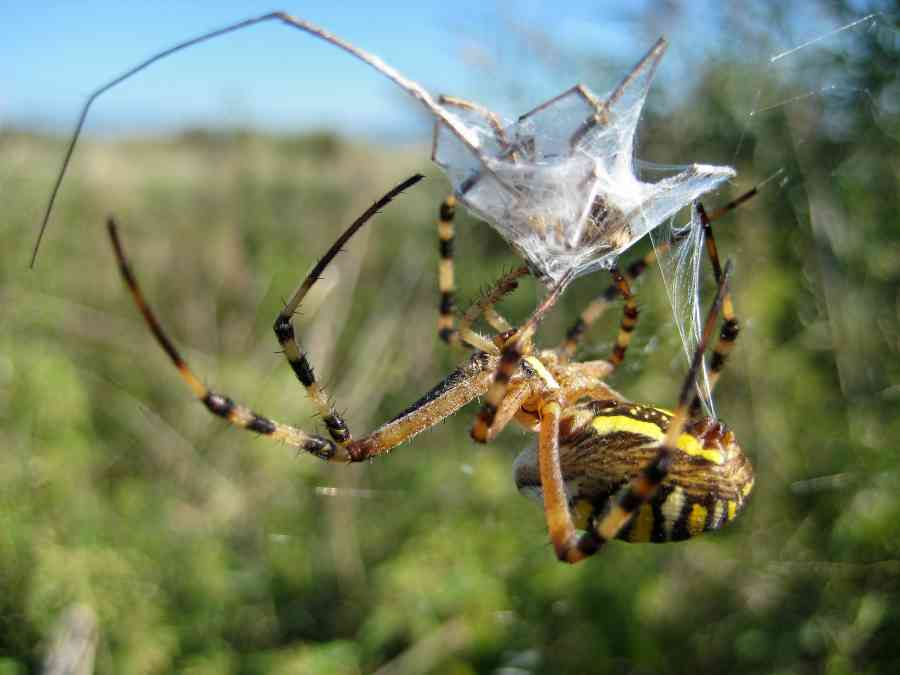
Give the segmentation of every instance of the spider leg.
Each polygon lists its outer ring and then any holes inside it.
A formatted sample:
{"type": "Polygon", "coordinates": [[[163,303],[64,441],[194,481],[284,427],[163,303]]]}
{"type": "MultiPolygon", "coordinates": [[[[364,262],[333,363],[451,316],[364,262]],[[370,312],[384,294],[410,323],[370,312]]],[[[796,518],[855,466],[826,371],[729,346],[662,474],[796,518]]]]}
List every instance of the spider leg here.
{"type": "Polygon", "coordinates": [[[702,337],[694,353],[691,365],[682,385],[677,406],[655,457],[638,472],[625,487],[621,489],[607,511],[595,524],[590,534],[597,550],[610,539],[615,538],[643,505],[649,501],[668,474],[674,449],[690,418],[690,402],[704,353],[727,295],[728,276],[730,272],[730,264],[726,264],[715,300],[710,309],[705,322],[702,337]]]}
{"type": "Polygon", "coordinates": [[[525,428],[538,431],[540,423],[540,407],[539,402],[531,408],[531,401],[539,397],[542,386],[542,377],[527,377],[522,381],[511,383],[504,398],[500,404],[491,425],[487,430],[484,442],[491,442],[514,418],[525,428]]]}
{"type": "MultiPolygon", "coordinates": [[[[710,392],[714,389],[728,358],[735,344],[740,331],[740,325],[734,310],[732,297],[729,291],[725,293],[722,303],[722,314],[724,321],[710,361],[709,370],[709,378],[710,392]]],[[[711,224],[712,220],[707,214],[702,204],[698,202],[696,207],[702,223],[706,248],[717,284],[722,285],[723,273],[711,224]]],[[[717,210],[714,215],[720,217],[751,197],[756,193],[756,188],[753,189],[732,202],[717,210]]],[[[699,396],[695,394],[690,408],[692,417],[697,416],[701,410],[701,402],[699,396]]]]}
{"type": "MultiPolygon", "coordinates": [[[[576,563],[596,552],[602,544],[594,532],[578,533],[574,524],[562,473],[559,449],[559,440],[562,417],[562,406],[570,406],[582,398],[615,402],[625,401],[624,397],[599,381],[614,369],[606,360],[566,365],[560,371],[562,386],[557,389],[547,385],[539,407],[539,418],[538,464],[545,514],[549,535],[558,559],[563,562],[576,563]]],[[[573,420],[566,420],[567,425],[573,420]]]]}
{"type": "Polygon", "coordinates": [[[457,201],[456,196],[450,195],[442,202],[439,212],[438,230],[440,255],[438,281],[440,296],[438,324],[438,335],[447,344],[453,346],[464,344],[482,351],[497,352],[496,346],[489,340],[471,330],[472,324],[481,314],[497,332],[505,332],[511,330],[511,325],[492,307],[504,296],[517,288],[517,279],[529,273],[527,266],[522,266],[502,276],[495,284],[493,288],[467,310],[458,329],[455,326],[455,288],[453,255],[454,229],[453,221],[455,216],[457,201]]]}
{"type": "MultiPolygon", "coordinates": [[[[573,358],[584,335],[605,312],[608,308],[621,293],[620,284],[614,279],[613,283],[608,286],[602,294],[588,304],[573,325],[568,329],[565,340],[556,349],[561,359],[566,360],[573,358]]],[[[635,280],[660,256],[664,255],[670,248],[670,244],[663,243],[629,265],[623,275],[625,281],[629,284],[635,280]]]]}
{"type": "Polygon", "coordinates": [[[116,223],[111,217],[106,224],[123,279],[140,311],[158,343],[166,353],[194,394],[206,407],[213,414],[223,418],[235,426],[265,435],[312,454],[324,460],[339,460],[348,458],[344,450],[331,440],[304,432],[291,426],[280,423],[258,414],[225,396],[209,390],[190,369],[164,331],[147,303],[132,271],[118,235],[116,223]]]}
{"type": "MultiPolygon", "coordinates": [[[[585,307],[579,317],[567,332],[565,340],[555,349],[562,359],[568,360],[574,357],[582,339],[586,333],[616,299],[620,292],[617,284],[613,283],[606,288],[603,293],[585,307]]],[[[672,246],[680,242],[680,237],[671,241],[661,242],[644,256],[632,262],[623,275],[629,283],[638,278],[652,263],[666,255],[672,246]]],[[[708,216],[709,223],[713,223],[758,194],[760,189],[771,177],[713,211],[708,216]]],[[[707,250],[710,246],[709,241],[712,237],[712,228],[706,228],[707,250]]],[[[723,310],[723,315],[727,317],[723,310]]]]}
{"type": "MultiPolygon", "coordinates": [[[[498,333],[504,333],[513,329],[512,325],[500,314],[494,309],[493,304],[495,303],[490,303],[482,308],[483,315],[488,324],[498,333]]],[[[527,270],[527,268],[517,268],[521,270],[527,270]]]]}
{"type": "MultiPolygon", "coordinates": [[[[614,369],[619,367],[624,360],[633,332],[636,326],[639,312],[635,299],[627,279],[616,266],[610,270],[615,283],[610,287],[625,299],[624,311],[616,341],[608,362],[614,369]]],[[[605,296],[591,303],[569,332],[566,340],[557,352],[562,362],[567,362],[570,356],[574,353],[578,338],[584,331],[588,324],[585,320],[585,313],[592,324],[607,305],[605,296]],[[590,312],[599,312],[594,315],[590,312]]],[[[642,258],[638,263],[644,263],[642,258]]]]}
{"type": "Polygon", "coordinates": [[[440,95],[437,100],[442,105],[455,107],[475,113],[481,116],[487,121],[493,132],[495,139],[503,151],[511,150],[510,158],[515,162],[518,161],[515,151],[511,149],[510,143],[507,136],[500,119],[497,114],[481,105],[467,100],[452,96],[440,95]]]}
{"type": "Polygon", "coordinates": [[[568,497],[563,479],[559,454],[559,433],[562,411],[560,390],[548,389],[543,398],[540,409],[541,420],[538,445],[538,459],[545,514],[550,538],[559,560],[570,563],[576,563],[595,552],[596,548],[595,538],[589,533],[579,535],[575,529],[568,503],[568,497]]]}
{"type": "Polygon", "coordinates": [[[524,340],[518,339],[518,331],[508,342],[502,352],[500,361],[482,405],[471,430],[470,435],[475,442],[486,443],[488,439],[500,406],[506,396],[510,380],[517,371],[524,353],[524,340]]]}
{"type": "Polygon", "coordinates": [[[457,201],[453,195],[449,195],[441,204],[439,212],[438,230],[440,259],[438,273],[438,284],[440,295],[439,314],[437,327],[439,338],[449,345],[457,345],[461,342],[459,332],[455,328],[455,288],[453,255],[454,233],[454,220],[457,201]]]}
{"type": "Polygon", "coordinates": [[[627,279],[619,271],[615,266],[611,271],[620,294],[625,298],[625,305],[618,335],[609,360],[614,367],[618,368],[624,360],[627,349],[630,342],[632,333],[636,326],[639,312],[634,296],[631,292],[627,279]]]}
{"type": "Polygon", "coordinates": [[[123,279],[144,319],[159,345],[168,356],[194,394],[210,412],[235,426],[279,440],[327,461],[342,462],[355,462],[386,453],[390,449],[438,423],[478,396],[483,395],[491,384],[498,357],[480,352],[472,356],[468,362],[452,373],[418,401],[368,436],[343,444],[270,419],[254,412],[224,395],[209,390],[191,370],[163,329],[140,290],[118,236],[116,224],[111,218],[108,222],[109,234],[123,279]]]}
{"type": "Polygon", "coordinates": [[[486,340],[472,331],[471,326],[482,314],[490,325],[499,333],[505,333],[512,331],[512,327],[504,317],[497,313],[494,307],[501,299],[518,288],[518,279],[530,273],[528,267],[523,265],[501,276],[492,287],[467,309],[462,318],[459,329],[463,340],[473,346],[484,351],[498,352],[497,347],[488,341],[491,346],[486,348],[480,344],[486,340]],[[480,339],[478,344],[474,343],[475,336],[480,339]]]}
{"type": "Polygon", "coordinates": [[[660,60],[667,49],[668,45],[664,38],[660,38],[623,79],[604,101],[600,102],[579,84],[576,89],[595,109],[595,113],[586,119],[572,135],[569,142],[571,150],[574,150],[587,133],[597,126],[606,126],[609,122],[609,110],[620,99],[627,89],[639,76],[647,80],[652,77],[660,60]]]}
{"type": "MultiPolygon", "coordinates": [[[[722,285],[723,274],[713,230],[711,224],[757,195],[762,186],[782,173],[778,171],[758,184],[708,215],[702,203],[697,202],[697,211],[700,217],[704,232],[704,240],[717,285],[722,285]]],[[[722,305],[722,314],[724,321],[710,362],[709,373],[710,392],[713,389],[735,344],[740,331],[739,322],[735,313],[731,294],[726,292],[722,305]]],[[[696,395],[691,405],[691,414],[695,417],[700,411],[700,400],[696,395]]]]}
{"type": "Polygon", "coordinates": [[[276,317],[273,327],[276,337],[284,352],[286,359],[320,414],[332,439],[339,444],[346,445],[352,438],[348,427],[316,380],[315,375],[306,355],[302,350],[295,336],[293,325],[293,317],[305,296],[320,277],[323,271],[352,236],[373,216],[399,194],[419,181],[424,177],[417,174],[398,185],[377,201],[349,226],[316,264],[276,317]]]}
{"type": "Polygon", "coordinates": [[[571,272],[560,280],[550,291],[529,319],[506,340],[490,387],[487,391],[484,402],[477,416],[470,433],[474,441],[483,443],[487,441],[500,405],[506,396],[510,381],[519,369],[523,358],[533,351],[532,339],[538,325],[546,313],[556,302],[560,295],[571,279],[571,272]]]}
{"type": "Polygon", "coordinates": [[[481,352],[472,355],[467,363],[452,373],[424,396],[398,415],[365,437],[348,443],[349,461],[358,462],[384,454],[423,431],[439,423],[465,405],[486,392],[490,384],[499,357],[481,352]]]}
{"type": "Polygon", "coordinates": [[[781,169],[750,189],[724,205],[714,210],[708,217],[710,222],[715,222],[725,215],[741,206],[742,204],[756,196],[761,188],[768,182],[781,174],[781,169]]]}
{"type": "Polygon", "coordinates": [[[518,287],[518,278],[529,273],[527,266],[521,266],[501,276],[485,294],[468,308],[463,316],[458,329],[452,329],[450,344],[461,344],[488,353],[499,355],[500,351],[494,341],[473,330],[470,326],[483,314],[492,327],[500,333],[505,333],[513,330],[507,321],[493,309],[495,304],[518,287]]]}

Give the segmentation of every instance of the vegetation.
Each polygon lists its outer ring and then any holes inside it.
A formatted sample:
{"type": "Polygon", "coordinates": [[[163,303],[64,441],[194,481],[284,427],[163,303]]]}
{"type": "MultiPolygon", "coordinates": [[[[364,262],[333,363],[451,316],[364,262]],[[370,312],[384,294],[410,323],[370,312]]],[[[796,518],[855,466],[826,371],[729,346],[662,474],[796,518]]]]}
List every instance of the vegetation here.
{"type": "MultiPolygon", "coordinates": [[[[573,568],[555,562],[540,510],[514,492],[510,461],[532,438],[510,429],[491,447],[469,441],[470,409],[371,465],[336,468],[225,426],[197,405],[150,337],[118,278],[102,223],[112,209],[146,292],[194,368],[213,386],[279,420],[315,429],[312,408],[279,354],[270,327],[282,300],[345,225],[388,188],[417,170],[434,177],[393,204],[354,239],[301,311],[297,329],[316,369],[358,435],[407,406],[460,360],[436,339],[436,207],[447,187],[420,151],[364,147],[325,135],[284,138],[198,131],[165,141],[85,142],[79,149],[35,272],[26,270],[38,212],[62,153],[61,141],[12,132],[0,136],[2,261],[0,275],[0,674],[38,672],[60,616],[76,605],[95,613],[98,629],[97,672],[110,673],[420,673],[565,673],[608,672],[887,673],[900,671],[900,461],[900,358],[897,120],[852,104],[839,129],[787,107],[761,118],[750,130],[722,104],[737,73],[723,66],[706,73],[689,105],[647,118],[642,137],[645,156],[729,161],[738,146],[739,181],[710,201],[723,202],[784,166],[788,183],[774,183],[719,227],[720,249],[737,264],[733,284],[744,331],[718,393],[718,408],[756,464],[757,485],[747,512],[722,533],[667,546],[613,544],[604,554],[573,568]]],[[[684,370],[662,285],[652,271],[637,289],[642,311],[633,349],[613,385],[634,399],[671,406],[684,370]]],[[[517,261],[504,243],[480,222],[462,219],[457,244],[460,296],[467,299],[517,261]]],[[[547,344],[558,340],[579,309],[609,281],[601,274],[578,280],[540,332],[547,344]]],[[[875,99],[897,71],[896,53],[855,53],[860,62],[886,64],[881,75],[844,66],[875,99]]],[[[583,354],[603,357],[611,346],[619,314],[610,311],[583,354]]],[[[513,319],[526,316],[538,293],[528,281],[502,308],[513,319]]]]}

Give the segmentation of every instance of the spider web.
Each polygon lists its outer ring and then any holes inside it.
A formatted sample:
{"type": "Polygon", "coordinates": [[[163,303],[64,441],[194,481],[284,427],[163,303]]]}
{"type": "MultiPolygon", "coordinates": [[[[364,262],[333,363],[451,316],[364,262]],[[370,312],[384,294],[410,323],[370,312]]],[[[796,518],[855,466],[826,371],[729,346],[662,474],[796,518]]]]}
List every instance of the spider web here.
{"type": "MultiPolygon", "coordinates": [[[[881,106],[897,107],[883,97],[877,101],[868,90],[848,83],[854,79],[847,67],[860,50],[864,31],[881,31],[886,45],[897,39],[890,18],[874,13],[846,21],[808,17],[805,13],[797,34],[764,51],[761,59],[733,57],[734,62],[742,62],[749,67],[732,75],[737,85],[730,112],[744,130],[729,162],[735,164],[748,153],[753,153],[753,166],[761,172],[740,177],[741,192],[755,186],[762,192],[779,191],[806,180],[790,155],[772,143],[750,147],[758,132],[764,138],[763,125],[775,118],[780,125],[789,124],[792,141],[801,146],[809,135],[824,133],[838,140],[847,133],[848,111],[861,105],[870,107],[876,120],[882,117],[881,106]]],[[[701,223],[694,212],[677,214],[675,209],[667,213],[668,222],[645,228],[658,254],[659,268],[666,290],[674,324],[688,362],[696,348],[701,333],[704,300],[708,303],[712,292],[703,289],[703,280],[709,280],[701,223]]],[[[560,157],[565,138],[558,130],[572,127],[579,101],[565,95],[551,100],[552,105],[540,108],[542,113],[552,112],[554,118],[534,131],[535,143],[552,149],[544,157],[560,157]]],[[[686,170],[684,165],[656,165],[634,159],[633,170],[619,172],[617,184],[603,188],[628,192],[634,181],[662,182],[686,170]]],[[[563,261],[565,252],[543,240],[535,242],[523,228],[507,237],[526,259],[538,257],[534,250],[545,250],[548,256],[563,261]]],[[[570,205],[584,203],[584,198],[571,193],[575,169],[570,176],[532,179],[534,185],[553,186],[555,182],[568,180],[569,197],[560,197],[561,189],[550,189],[544,197],[557,214],[565,212],[554,200],[570,205]]],[[[532,66],[546,54],[543,39],[526,48],[526,54],[516,54],[513,61],[517,74],[525,60],[532,66]]],[[[550,80],[557,81],[579,63],[566,63],[557,49],[545,63],[553,72],[550,80]]],[[[628,245],[614,253],[595,255],[591,264],[573,263],[582,273],[608,266],[628,245]]],[[[838,246],[847,236],[842,222],[822,222],[823,234],[838,246]]],[[[709,414],[716,414],[705,371],[698,380],[698,392],[709,414]]],[[[475,203],[473,210],[502,232],[501,218],[475,203]]],[[[633,157],[634,136],[620,139],[618,159],[633,157]]],[[[733,49],[746,49],[755,42],[752,30],[735,36],[733,49]]],[[[772,27],[766,24],[762,43],[773,44],[772,27]]],[[[846,363],[841,378],[852,379],[852,364],[846,363]]],[[[639,118],[640,108],[621,106],[629,112],[639,118]]],[[[539,78],[530,73],[530,86],[540,86],[539,78]]],[[[889,134],[893,133],[887,118],[880,126],[889,134]]],[[[691,87],[677,86],[670,88],[690,93],[691,87]]],[[[577,211],[566,215],[574,221],[581,216],[577,211]]],[[[574,241],[583,231],[573,226],[574,241]]],[[[720,184],[712,181],[704,192],[720,184]]],[[[689,81],[693,73],[681,73],[689,81]]],[[[601,157],[605,151],[592,148],[601,157]]],[[[655,27],[669,32],[670,26],[655,27]]]]}
{"type": "Polygon", "coordinates": [[[469,210],[492,226],[519,252],[539,278],[549,284],[611,267],[625,250],[701,195],[734,176],[732,168],[697,164],[677,167],[655,182],[643,182],[636,173],[634,139],[651,81],[667,44],[661,39],[617,87],[601,98],[582,85],[577,85],[508,123],[477,105],[459,112],[445,110],[443,114],[456,122],[455,128],[467,130],[464,144],[442,119],[436,119],[432,159],[445,171],[458,197],[469,210]]]}

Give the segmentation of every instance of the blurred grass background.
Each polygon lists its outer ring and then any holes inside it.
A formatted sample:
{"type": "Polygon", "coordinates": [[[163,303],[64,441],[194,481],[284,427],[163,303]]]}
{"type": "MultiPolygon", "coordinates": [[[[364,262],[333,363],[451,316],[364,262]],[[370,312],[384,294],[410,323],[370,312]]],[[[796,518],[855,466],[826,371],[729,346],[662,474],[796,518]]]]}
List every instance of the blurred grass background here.
{"type": "MultiPolygon", "coordinates": [[[[63,141],[10,129],[0,133],[0,536],[0,674],[39,672],[60,618],[75,607],[96,619],[98,673],[568,673],[607,672],[900,673],[900,461],[900,256],[898,148],[896,32],[869,31],[851,52],[817,56],[817,66],[839,65],[847,86],[883,104],[812,97],[811,105],[782,107],[749,123],[734,100],[763,90],[776,102],[810,94],[809,82],[785,82],[724,57],[708,65],[693,92],[661,113],[652,104],[641,131],[641,158],[735,163],[740,178],[706,202],[721,203],[783,167],[786,178],[718,226],[720,250],[735,261],[734,292],[745,330],[717,394],[719,410],[757,466],[756,488],[747,512],[725,531],[682,544],[654,546],[611,545],[604,554],[574,568],[556,564],[540,509],[517,495],[509,473],[513,456],[533,439],[512,429],[487,448],[469,441],[470,409],[374,464],[331,467],[220,423],[195,403],[146,330],[118,278],[102,223],[113,207],[139,280],[190,363],[208,384],[275,418],[314,430],[313,410],[277,350],[270,326],[281,302],[345,226],[388,188],[417,170],[431,178],[399,199],[354,239],[305,304],[297,328],[317,372],[359,436],[418,397],[460,361],[436,339],[436,209],[447,188],[421,147],[375,147],[325,133],[274,137],[246,131],[194,131],[156,140],[85,141],[79,149],[35,272],[26,270],[37,213],[63,153],[63,141]]],[[[636,400],[671,406],[685,368],[658,274],[652,269],[638,288],[642,313],[634,347],[611,384],[636,400]]],[[[460,216],[456,249],[461,303],[518,261],[486,225],[460,216]]],[[[609,281],[602,274],[577,281],[541,330],[545,343],[555,343],[583,305],[609,281]]],[[[607,355],[619,316],[615,310],[593,332],[583,356],[607,355]]],[[[502,308],[513,320],[532,309],[537,291],[529,280],[502,308]]]]}

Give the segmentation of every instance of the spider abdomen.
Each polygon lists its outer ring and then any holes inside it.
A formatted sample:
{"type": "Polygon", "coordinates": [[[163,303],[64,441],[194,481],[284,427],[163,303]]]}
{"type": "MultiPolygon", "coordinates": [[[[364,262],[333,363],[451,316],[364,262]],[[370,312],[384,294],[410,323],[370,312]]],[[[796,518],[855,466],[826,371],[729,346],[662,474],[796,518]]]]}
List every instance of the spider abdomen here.
{"type": "MultiPolygon", "coordinates": [[[[705,418],[690,423],[679,439],[666,478],[652,497],[620,532],[617,538],[632,542],[666,542],[683,540],[710,530],[719,529],[739,514],[753,486],[753,468],[731,433],[721,422],[705,418]]],[[[619,403],[608,405],[591,402],[568,410],[571,419],[580,420],[560,441],[560,459],[563,476],[577,528],[588,529],[606,512],[612,499],[624,485],[655,457],[672,416],[668,411],[649,406],[619,403]]],[[[523,494],[543,499],[534,448],[517,457],[514,470],[517,486],[523,494]]]]}

